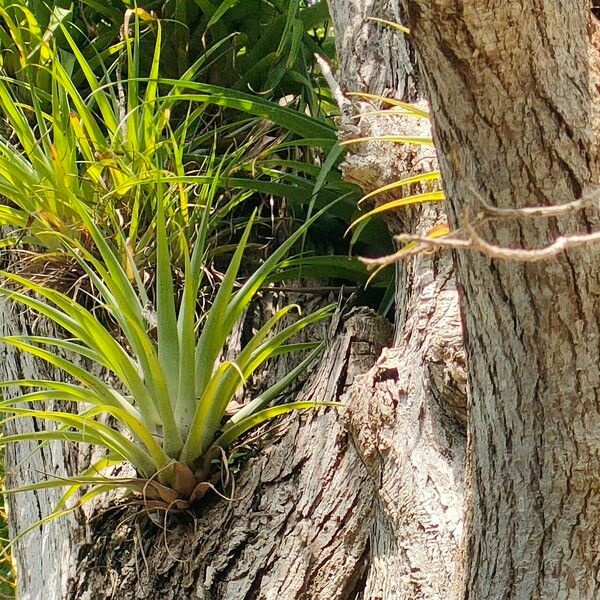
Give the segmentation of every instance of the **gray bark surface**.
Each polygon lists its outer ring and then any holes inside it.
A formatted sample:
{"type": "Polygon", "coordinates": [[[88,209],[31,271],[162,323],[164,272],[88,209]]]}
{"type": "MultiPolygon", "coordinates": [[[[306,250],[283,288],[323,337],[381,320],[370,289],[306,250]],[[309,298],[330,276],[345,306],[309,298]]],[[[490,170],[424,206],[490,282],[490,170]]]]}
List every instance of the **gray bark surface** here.
{"type": "Polygon", "coordinates": [[[410,300],[412,307],[396,346],[386,350],[361,386],[353,390],[350,403],[351,431],[358,449],[376,486],[376,513],[371,540],[371,562],[363,597],[381,599],[404,598],[444,598],[452,582],[462,535],[464,436],[464,360],[456,294],[448,260],[424,259],[416,269],[410,300]],[[451,396],[456,399],[456,406],[449,402],[451,396]]]}
{"type": "MultiPolygon", "coordinates": [[[[464,599],[591,599],[600,597],[599,454],[598,433],[600,429],[599,247],[588,246],[540,263],[507,262],[466,250],[457,254],[457,274],[462,291],[472,397],[469,410],[470,500],[465,552],[464,599]]],[[[573,200],[598,183],[599,88],[598,23],[590,14],[590,3],[582,0],[540,1],[463,0],[454,2],[405,1],[432,104],[436,136],[454,226],[459,225],[467,207],[471,218],[482,210],[480,199],[497,208],[559,205],[573,200]]],[[[599,230],[597,208],[557,218],[497,218],[478,229],[487,242],[515,248],[537,248],[553,241],[558,236],[599,230]]]]}
{"type": "Polygon", "coordinates": [[[371,18],[379,18],[394,22],[402,22],[404,16],[399,0],[349,0],[345,2],[330,0],[328,4],[336,34],[337,55],[339,59],[342,87],[347,91],[367,91],[372,94],[402,99],[409,102],[419,99],[421,85],[414,57],[414,53],[405,36],[399,35],[387,25],[371,20],[371,18]]]}

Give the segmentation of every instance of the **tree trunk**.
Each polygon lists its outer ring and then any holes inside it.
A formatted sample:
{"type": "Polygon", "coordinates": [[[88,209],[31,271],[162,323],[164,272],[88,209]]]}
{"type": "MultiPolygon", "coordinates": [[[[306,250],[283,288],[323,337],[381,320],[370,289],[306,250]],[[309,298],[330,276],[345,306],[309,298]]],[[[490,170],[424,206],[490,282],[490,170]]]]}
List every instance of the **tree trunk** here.
{"type": "MultiPolygon", "coordinates": [[[[471,491],[465,553],[464,598],[589,599],[600,597],[600,493],[598,485],[600,462],[598,435],[600,428],[599,247],[587,246],[542,262],[503,261],[469,250],[456,255],[467,341],[471,398],[469,416],[469,475],[471,491]]],[[[406,0],[409,20],[431,99],[437,144],[454,227],[485,210],[480,199],[498,209],[561,205],[573,200],[599,184],[599,30],[588,0],[539,1],[473,0],[448,1],[406,0]]],[[[571,211],[560,219],[507,215],[489,220],[477,230],[485,240],[503,247],[534,248],[553,242],[558,236],[598,230],[597,204],[588,210],[571,211]]]]}
{"type": "MultiPolygon", "coordinates": [[[[269,437],[239,475],[233,502],[213,499],[194,520],[174,519],[165,531],[125,506],[118,506],[76,529],[79,552],[49,566],[56,581],[70,580],[67,595],[59,586],[40,588],[26,578],[20,578],[21,600],[49,599],[98,600],[112,598],[117,588],[123,600],[185,598],[237,600],[242,599],[438,599],[446,596],[455,574],[462,534],[463,468],[465,449],[465,371],[457,293],[449,255],[419,257],[398,267],[394,336],[383,319],[364,309],[338,319],[329,336],[332,342],[318,372],[313,375],[303,397],[345,401],[348,408],[342,416],[331,411],[287,419],[284,433],[269,437]]],[[[329,0],[342,65],[338,76],[343,91],[363,91],[423,102],[413,53],[403,36],[369,19],[370,15],[401,21],[398,2],[329,0]]],[[[437,158],[429,153],[385,143],[369,143],[353,149],[345,164],[346,176],[360,183],[367,191],[434,166],[437,158]]],[[[348,118],[366,108],[364,103],[345,100],[345,119],[340,123],[341,135],[400,132],[427,135],[429,124],[395,116],[364,116],[357,122],[348,118]]],[[[440,206],[409,210],[389,220],[392,232],[424,232],[446,219],[440,206]]],[[[48,513],[52,505],[35,493],[27,499],[17,498],[13,515],[23,501],[48,513]]],[[[39,555],[39,548],[23,547],[28,561],[39,555]]],[[[58,539],[72,539],[72,522],[58,539]]]]}
{"type": "MultiPolygon", "coordinates": [[[[445,597],[454,578],[462,533],[466,390],[462,334],[451,258],[425,256],[397,265],[395,336],[393,348],[386,350],[363,383],[353,391],[350,402],[351,434],[374,482],[376,512],[371,538],[371,558],[362,599],[428,598],[432,600],[445,597]]],[[[418,70],[412,50],[404,36],[369,19],[373,16],[401,23],[405,19],[398,2],[328,0],[342,59],[340,76],[346,90],[375,93],[424,104],[418,70]]],[[[366,191],[437,167],[436,157],[427,149],[373,141],[356,148],[345,164],[345,175],[359,183],[366,191]]],[[[410,118],[364,116],[357,122],[351,118],[342,124],[342,134],[363,137],[379,135],[430,135],[429,123],[410,118]]],[[[389,221],[391,232],[425,232],[446,219],[441,206],[429,206],[394,215],[389,221]]]]}

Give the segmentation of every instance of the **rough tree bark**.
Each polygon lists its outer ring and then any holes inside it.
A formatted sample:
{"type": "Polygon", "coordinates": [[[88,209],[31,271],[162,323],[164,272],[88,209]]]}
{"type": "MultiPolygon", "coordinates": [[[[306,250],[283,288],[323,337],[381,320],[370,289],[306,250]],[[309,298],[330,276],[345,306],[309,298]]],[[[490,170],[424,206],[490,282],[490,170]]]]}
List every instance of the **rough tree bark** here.
{"type": "MultiPolygon", "coordinates": [[[[352,392],[350,429],[357,449],[375,483],[375,516],[371,537],[371,559],[362,598],[444,598],[454,578],[462,530],[465,397],[465,379],[462,335],[452,265],[449,256],[423,257],[398,265],[394,345],[381,356],[373,370],[352,392]]],[[[328,1],[342,58],[340,76],[346,91],[369,92],[418,103],[424,102],[418,70],[406,38],[368,19],[373,16],[402,23],[404,15],[397,2],[353,1],[328,1]],[[367,86],[363,73],[373,73],[367,86]]],[[[367,190],[437,167],[435,156],[428,149],[374,142],[363,145],[345,161],[345,175],[367,190]]],[[[430,123],[408,118],[364,117],[341,122],[343,136],[404,135],[430,135],[430,123]]],[[[391,232],[425,232],[446,219],[440,205],[404,211],[389,221],[391,232]]],[[[360,113],[362,105],[353,105],[360,113]]]]}
{"type": "MultiPolygon", "coordinates": [[[[395,344],[375,361],[385,324],[360,313],[342,320],[312,392],[348,401],[344,425],[333,412],[290,420],[287,431],[247,466],[240,478],[236,504],[215,503],[192,523],[177,523],[162,537],[121,512],[106,513],[90,525],[89,545],[81,546],[70,598],[110,598],[117,586],[123,598],[447,598],[457,565],[465,565],[461,596],[472,599],[529,598],[589,599],[599,597],[600,495],[597,479],[600,465],[600,349],[598,248],[590,247],[567,252],[545,263],[504,262],[469,251],[456,255],[467,341],[471,398],[469,414],[469,510],[463,561],[457,558],[461,532],[463,433],[461,425],[462,356],[455,289],[448,255],[423,256],[400,268],[395,344]]],[[[483,210],[481,199],[497,208],[564,204],[599,184],[599,31],[586,0],[403,0],[431,99],[452,224],[458,226],[465,206],[472,217],[483,210]]],[[[384,70],[377,50],[382,27],[366,20],[376,6],[374,0],[329,0],[342,54],[342,89],[397,93],[418,101],[419,87],[406,80],[408,51],[388,55],[394,66],[384,70]]],[[[554,240],[558,235],[598,229],[597,207],[556,218],[505,216],[488,219],[477,231],[490,242],[504,246],[534,248],[554,240]]],[[[410,158],[406,153],[373,156],[378,146],[365,146],[347,165],[348,174],[370,189],[398,171],[410,173],[415,163],[389,164],[410,158]]],[[[392,226],[419,232],[444,217],[434,209],[407,213],[392,226]]],[[[41,595],[29,587],[22,598],[61,598],[57,587],[41,595]]],[[[372,130],[388,127],[363,119],[357,127],[372,130]]],[[[391,2],[384,16],[402,16],[391,2]]]]}
{"type": "MultiPolygon", "coordinates": [[[[600,597],[600,489],[598,485],[600,416],[599,249],[594,245],[560,254],[553,260],[535,263],[501,261],[467,250],[457,254],[458,277],[462,290],[470,375],[470,502],[465,557],[464,598],[589,599],[600,597]]],[[[437,0],[407,0],[408,20],[425,74],[435,120],[435,135],[454,225],[483,211],[481,200],[497,208],[561,205],[595,189],[599,175],[599,29],[588,0],[437,0]]],[[[478,232],[488,241],[503,246],[534,248],[550,243],[560,235],[598,230],[597,203],[587,211],[572,211],[562,218],[505,216],[488,221],[478,232]]]]}
{"type": "MultiPolygon", "coordinates": [[[[58,534],[52,546],[54,552],[62,540],[76,539],[79,552],[64,554],[64,566],[58,561],[44,565],[59,584],[39,588],[40,580],[19,579],[22,600],[107,599],[118,593],[121,598],[284,599],[347,599],[445,598],[455,573],[462,529],[463,469],[465,446],[465,372],[457,294],[449,256],[423,256],[398,267],[397,307],[394,336],[382,318],[363,310],[338,319],[329,336],[333,341],[323,362],[305,389],[305,396],[346,402],[348,409],[342,416],[332,412],[289,419],[283,433],[263,442],[264,448],[240,473],[235,503],[213,502],[193,520],[173,521],[166,533],[122,506],[74,529],[72,523],[58,534]]],[[[400,21],[399,2],[329,0],[341,58],[339,78],[343,91],[360,91],[388,95],[410,101],[423,101],[413,54],[402,36],[368,19],[372,15],[400,21]]],[[[346,176],[360,183],[366,191],[433,166],[436,157],[416,150],[375,143],[354,149],[345,166],[346,176]]],[[[427,134],[429,124],[390,116],[341,122],[342,135],[398,131],[427,134]]],[[[408,211],[389,222],[393,231],[423,232],[446,218],[439,207],[408,211]]],[[[347,102],[346,118],[364,109],[364,104],[347,102]]],[[[32,494],[28,503],[40,502],[43,513],[51,509],[48,500],[32,494]]],[[[45,538],[40,534],[38,548],[27,546],[28,561],[37,556],[45,538]]]]}

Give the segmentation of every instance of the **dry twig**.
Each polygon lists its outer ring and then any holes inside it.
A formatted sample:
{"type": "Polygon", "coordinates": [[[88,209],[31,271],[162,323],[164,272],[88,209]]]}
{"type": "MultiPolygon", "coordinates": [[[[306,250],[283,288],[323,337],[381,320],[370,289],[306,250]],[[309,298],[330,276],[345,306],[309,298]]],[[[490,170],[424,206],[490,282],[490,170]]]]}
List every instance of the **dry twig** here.
{"type": "Polygon", "coordinates": [[[490,205],[486,202],[481,194],[472,185],[467,182],[466,186],[469,191],[476,199],[483,209],[484,213],[494,218],[511,218],[516,219],[521,218],[536,217],[551,218],[593,207],[599,208],[600,204],[600,186],[595,186],[586,190],[579,199],[564,204],[549,206],[543,206],[527,207],[515,209],[511,208],[498,208],[490,205]]]}
{"type": "Polygon", "coordinates": [[[320,54],[316,53],[314,55],[316,61],[319,66],[324,77],[341,112],[345,112],[351,105],[351,102],[344,94],[339,84],[335,78],[330,65],[320,54]]]}
{"type": "Polygon", "coordinates": [[[466,249],[476,251],[495,259],[525,262],[537,262],[551,258],[567,250],[580,247],[600,241],[600,232],[560,236],[548,245],[533,249],[511,248],[489,243],[478,234],[475,228],[493,219],[516,219],[537,217],[548,218],[563,216],[588,208],[600,208],[600,187],[596,186],[588,188],[580,198],[562,205],[529,207],[517,209],[493,207],[487,203],[479,192],[471,184],[466,185],[483,209],[474,220],[470,220],[466,208],[463,214],[463,226],[444,237],[436,237],[408,234],[397,235],[394,240],[408,245],[394,254],[376,259],[361,259],[362,262],[371,266],[384,266],[403,258],[407,258],[424,252],[445,249],[462,250],[466,249]]]}
{"type": "Polygon", "coordinates": [[[442,248],[459,249],[470,249],[481,253],[491,258],[503,260],[511,260],[521,262],[537,262],[554,257],[564,251],[600,241],[600,231],[587,234],[577,234],[557,237],[553,242],[545,246],[533,249],[511,248],[495,245],[484,240],[477,232],[474,226],[468,219],[468,214],[466,210],[463,228],[444,238],[436,238],[407,234],[398,235],[395,239],[399,242],[416,244],[414,249],[406,253],[407,257],[424,251],[442,248]],[[463,238],[451,237],[459,234],[461,230],[465,233],[463,238]]]}

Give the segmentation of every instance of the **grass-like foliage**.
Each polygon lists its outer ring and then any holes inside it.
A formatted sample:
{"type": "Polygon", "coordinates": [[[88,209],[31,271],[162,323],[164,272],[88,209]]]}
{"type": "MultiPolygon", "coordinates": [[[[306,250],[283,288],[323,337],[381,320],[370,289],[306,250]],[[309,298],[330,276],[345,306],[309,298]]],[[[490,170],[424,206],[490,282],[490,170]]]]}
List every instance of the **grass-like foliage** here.
{"type": "Polygon", "coordinates": [[[86,473],[72,479],[33,484],[25,489],[72,484],[68,497],[80,485],[91,485],[90,494],[113,488],[126,488],[143,492],[146,502],[183,509],[201,497],[212,483],[215,459],[250,428],[289,411],[316,406],[314,402],[296,402],[275,406],[269,405],[319,353],[320,343],[293,343],[292,338],[304,328],[330,315],[331,305],[284,326],[281,320],[297,307],[286,306],[267,321],[232,361],[221,359],[229,337],[245,309],[310,223],[297,230],[237,288],[238,275],[254,219],[248,223],[209,310],[200,317],[197,313],[197,298],[202,282],[207,250],[206,227],[211,207],[207,205],[191,253],[184,244],[185,282],[180,302],[176,302],[161,185],[159,181],[154,188],[157,195],[157,244],[154,299],[149,299],[138,271],[133,278],[123,268],[116,253],[77,197],[71,198],[97,249],[97,257],[82,245],[63,235],[62,241],[88,275],[98,293],[98,302],[119,327],[118,337],[92,314],[65,294],[10,273],[1,274],[10,285],[0,289],[0,293],[49,319],[69,334],[64,338],[29,336],[6,337],[1,341],[40,358],[66,372],[74,382],[38,381],[31,380],[2,383],[32,389],[15,400],[2,402],[0,410],[14,417],[34,417],[58,423],[57,429],[6,436],[2,442],[61,440],[93,444],[107,449],[108,456],[86,473]],[[288,375],[227,418],[228,405],[255,370],[272,357],[301,350],[312,350],[308,358],[288,375]],[[103,466],[122,461],[133,465],[140,478],[110,479],[98,474],[103,466]],[[81,406],[79,414],[31,408],[32,402],[69,401],[81,406]],[[120,384],[111,387],[90,364],[108,370],[120,384]],[[72,360],[61,354],[61,350],[82,360],[72,360]],[[115,426],[103,422],[108,415],[115,426]]]}
{"type": "Polygon", "coordinates": [[[335,175],[325,171],[317,188],[309,165],[287,159],[290,149],[277,148],[287,135],[270,131],[265,121],[328,151],[335,143],[335,129],[329,124],[294,109],[252,95],[200,82],[216,48],[207,50],[179,79],[161,78],[162,22],[142,9],[127,10],[122,43],[118,46],[119,61],[102,69],[88,61],[67,28],[59,20],[53,27],[73,56],[66,62],[54,39],[44,37],[28,7],[18,5],[10,12],[0,7],[4,36],[8,36],[19,51],[19,78],[0,76],[0,110],[8,127],[0,133],[0,193],[5,199],[0,209],[0,223],[16,227],[15,235],[1,242],[5,245],[17,242],[50,252],[57,250],[55,231],[81,241],[86,235],[85,226],[70,200],[73,194],[82,200],[108,236],[126,229],[125,244],[117,249],[123,266],[131,253],[138,265],[153,254],[156,207],[154,185],[157,175],[170,182],[164,197],[171,218],[167,222],[169,238],[175,238],[183,231],[190,240],[202,215],[200,209],[204,195],[227,190],[210,226],[216,228],[244,199],[258,195],[283,198],[297,207],[320,195],[320,206],[351,190],[335,175]],[[149,71],[142,70],[142,27],[151,28],[155,39],[149,71]],[[235,116],[223,120],[218,111],[227,111],[235,116]],[[273,132],[271,145],[259,139],[273,132]],[[118,68],[121,63],[128,76],[123,78],[118,68]],[[80,86],[73,83],[76,75],[83,79],[80,86]],[[328,194],[325,183],[335,186],[328,194]],[[37,85],[44,74],[45,86],[37,85]]]}
{"type": "MultiPolygon", "coordinates": [[[[71,200],[73,194],[84,203],[94,221],[114,243],[120,263],[127,271],[133,262],[146,278],[153,275],[157,222],[155,181],[165,182],[164,196],[167,232],[178,274],[184,273],[183,254],[175,251],[180,234],[192,242],[208,196],[216,198],[208,224],[210,237],[243,222],[248,215],[247,204],[276,204],[301,219],[342,197],[311,231],[329,244],[324,253],[298,271],[304,276],[323,279],[343,274],[342,281],[364,284],[368,275],[363,264],[343,258],[348,249],[342,233],[356,217],[360,188],[343,180],[338,167],[345,151],[337,142],[334,124],[323,115],[323,104],[313,110],[299,100],[264,97],[205,83],[220,46],[209,47],[178,79],[161,77],[165,23],[143,9],[126,10],[122,38],[109,56],[87,57],[57,7],[45,29],[24,2],[3,9],[0,1],[0,19],[3,44],[12,47],[13,76],[0,76],[0,108],[6,129],[0,128],[0,223],[14,228],[0,243],[20,249],[22,273],[39,274],[44,281],[54,281],[59,289],[88,288],[84,273],[62,252],[57,232],[85,245],[89,237],[86,227],[71,200]],[[352,268],[335,269],[334,262],[352,268]],[[331,247],[338,256],[330,259],[331,247]]],[[[361,223],[360,251],[371,257],[391,250],[387,232],[376,219],[361,223]]]]}
{"type": "MultiPolygon", "coordinates": [[[[253,89],[265,97],[294,95],[318,111],[325,95],[330,98],[329,90],[319,84],[314,66],[314,54],[318,53],[329,59],[333,58],[334,42],[330,27],[326,0],[219,0],[215,2],[196,0],[148,0],[136,3],[129,0],[81,0],[75,3],[69,0],[0,0],[0,6],[16,21],[27,19],[35,35],[23,35],[28,54],[39,61],[42,51],[36,37],[57,38],[59,51],[67,60],[73,58],[71,47],[60,33],[60,26],[66,28],[94,69],[101,60],[108,61],[122,44],[121,30],[127,11],[137,6],[160,19],[164,24],[161,59],[161,71],[165,76],[179,78],[195,63],[210,51],[206,81],[241,90],[253,89]]],[[[9,36],[4,35],[0,27],[0,46],[5,57],[4,61],[10,72],[18,73],[19,52],[9,36]]],[[[146,29],[140,61],[143,67],[148,66],[152,60],[153,35],[146,29]]],[[[74,72],[76,85],[81,82],[80,73],[74,72]]],[[[37,81],[43,86],[43,74],[37,81]]]]}
{"type": "Polygon", "coordinates": [[[52,517],[59,515],[81,488],[87,488],[81,502],[113,488],[138,492],[146,506],[185,510],[216,484],[228,450],[250,429],[287,412],[317,406],[314,402],[275,403],[282,393],[317,358],[323,344],[295,342],[299,331],[329,316],[332,306],[291,321],[297,306],[286,306],[268,320],[235,357],[224,358],[232,330],[259,290],[268,283],[300,277],[337,278],[363,283],[367,272],[361,264],[341,256],[288,257],[293,247],[302,248],[310,224],[345,226],[353,219],[358,189],[343,181],[337,168],[343,153],[328,115],[334,107],[327,89],[314,85],[313,52],[322,52],[327,33],[327,3],[295,0],[273,4],[258,0],[214,3],[152,2],[139,9],[122,0],[70,2],[0,1],[0,223],[11,230],[0,246],[23,250],[31,259],[19,272],[3,272],[0,295],[55,323],[61,337],[13,336],[0,341],[62,369],[67,381],[20,380],[0,383],[0,387],[19,386],[21,396],[1,403],[0,410],[9,419],[34,418],[55,424],[38,432],[3,437],[2,443],[62,441],[95,445],[107,451],[103,458],[73,478],[32,483],[21,490],[69,486],[52,517]],[[255,219],[248,208],[278,198],[307,221],[244,280],[242,266],[255,219]],[[293,351],[308,354],[288,375],[242,406],[233,402],[252,375],[270,359],[293,351]],[[127,479],[105,476],[104,469],[120,463],[130,464],[138,475],[127,479]],[[85,278],[84,294],[95,294],[89,310],[66,292],[85,278]],[[234,254],[219,286],[214,286],[215,262],[234,254]],[[255,17],[264,9],[275,15],[267,33],[255,17]],[[239,242],[234,252],[226,246],[232,233],[239,242]],[[338,199],[334,214],[318,211],[338,199]],[[205,295],[208,309],[198,310],[198,295],[205,295]],[[207,32],[210,45],[194,48],[189,39],[204,43],[207,32]],[[57,403],[73,404],[72,411],[56,409],[57,403]],[[260,88],[262,95],[246,93],[260,88]]]}

